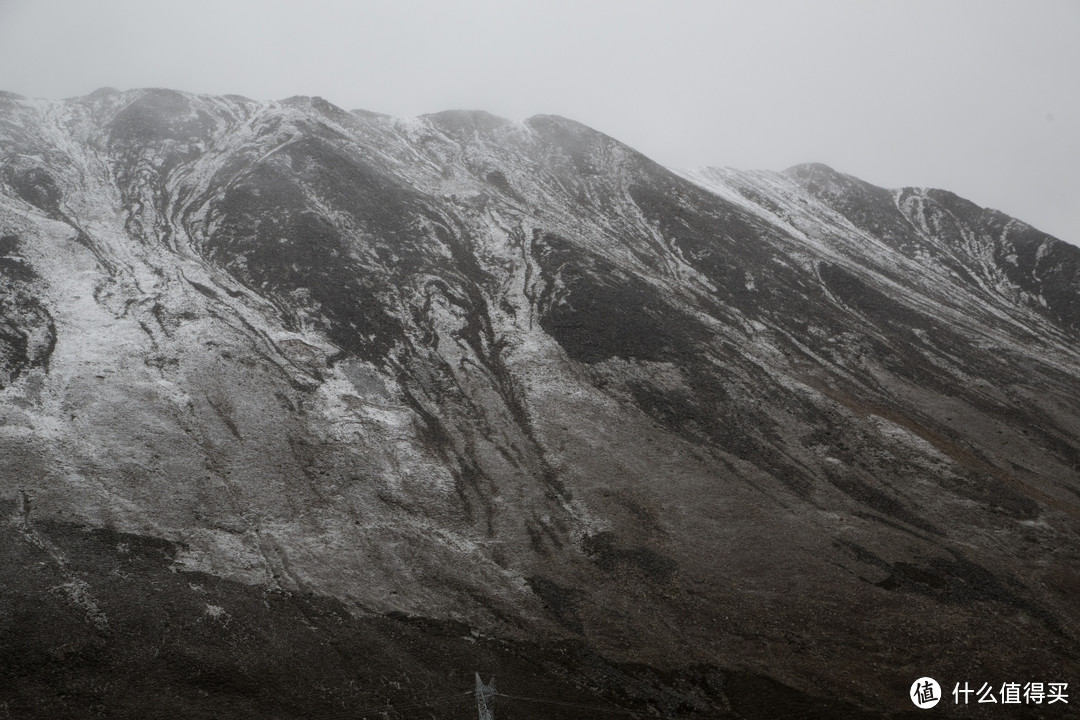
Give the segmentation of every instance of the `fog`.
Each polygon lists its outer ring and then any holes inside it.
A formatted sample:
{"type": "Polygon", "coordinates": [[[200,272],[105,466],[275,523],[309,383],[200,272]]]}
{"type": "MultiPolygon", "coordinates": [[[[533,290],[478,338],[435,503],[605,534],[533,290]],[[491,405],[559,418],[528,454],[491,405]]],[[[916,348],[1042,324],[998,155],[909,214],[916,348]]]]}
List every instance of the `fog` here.
{"type": "Polygon", "coordinates": [[[616,137],[670,167],[713,165],[778,170],[800,162],[819,161],[882,186],[942,186],[983,205],[1001,209],[1069,242],[1080,243],[1080,2],[917,1],[679,2],[548,0],[541,2],[287,2],[191,0],[187,2],[0,0],[0,88],[29,96],[54,98],[85,94],[99,87],[165,87],[203,93],[235,93],[266,100],[317,94],[340,106],[410,116],[452,108],[479,108],[516,120],[547,112],[571,117],[616,137]]]}

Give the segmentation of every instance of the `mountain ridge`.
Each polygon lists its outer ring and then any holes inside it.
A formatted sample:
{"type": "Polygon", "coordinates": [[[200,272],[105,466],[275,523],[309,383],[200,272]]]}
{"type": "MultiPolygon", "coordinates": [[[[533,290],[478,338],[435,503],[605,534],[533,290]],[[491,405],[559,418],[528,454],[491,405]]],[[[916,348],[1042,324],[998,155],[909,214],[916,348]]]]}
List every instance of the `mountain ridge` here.
{"type": "MultiPolygon", "coordinates": [[[[157,693],[177,693],[191,717],[229,699],[249,714],[275,694],[267,678],[303,671],[269,632],[303,626],[329,644],[338,627],[385,648],[402,631],[413,653],[380,655],[377,675],[422,677],[428,687],[448,689],[433,649],[478,659],[501,642],[561,686],[605,702],[745,718],[779,712],[752,705],[754,683],[788,687],[788,709],[840,702],[879,715],[906,711],[909,682],[923,675],[960,680],[987,672],[1066,679],[1078,669],[1075,606],[1080,550],[1080,398],[1076,390],[1080,249],[938,190],[882,190],[817,164],[777,173],[710,169],[676,174],[608,136],[555,115],[514,123],[480,112],[447,111],[405,121],[298,96],[274,103],[155,90],[102,92],[64,101],[0,100],[3,365],[0,496],[10,509],[11,554],[48,568],[21,574],[14,559],[4,565],[8,607],[43,606],[5,615],[3,631],[48,661],[28,669],[8,655],[2,671],[30,683],[4,700],[32,713],[77,716],[80,700],[46,699],[47,691],[102,679],[153,644],[174,637],[142,694],[103,690],[106,706],[128,710],[157,693]],[[216,593],[176,588],[150,605],[178,618],[183,638],[131,608],[114,570],[144,588],[173,575],[216,593]],[[600,677],[617,666],[675,675],[581,686],[574,672],[600,677]],[[210,639],[202,629],[229,617],[248,639],[210,639]],[[41,629],[53,621],[72,629],[74,655],[41,629]],[[236,686],[221,695],[205,668],[236,686]],[[281,601],[283,616],[254,610],[281,601]],[[273,646],[273,662],[252,659],[273,646]]],[[[323,708],[346,691],[340,679],[320,691],[288,690],[296,708],[323,708]]],[[[325,669],[333,657],[303,643],[306,665],[325,669]]],[[[363,657],[346,651],[345,666],[366,674],[363,657]]]]}

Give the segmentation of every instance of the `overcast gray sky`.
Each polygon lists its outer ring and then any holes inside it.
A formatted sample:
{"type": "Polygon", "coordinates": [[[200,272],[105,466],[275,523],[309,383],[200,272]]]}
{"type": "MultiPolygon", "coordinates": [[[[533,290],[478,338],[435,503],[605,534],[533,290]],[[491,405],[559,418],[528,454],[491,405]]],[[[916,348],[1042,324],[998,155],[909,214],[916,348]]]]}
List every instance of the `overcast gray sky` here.
{"type": "Polygon", "coordinates": [[[566,115],[614,136],[670,167],[713,165],[777,169],[816,160],[885,187],[918,185],[948,188],[982,205],[999,208],[1063,239],[1080,245],[1080,1],[918,0],[685,1],[599,0],[380,2],[241,0],[0,0],[0,88],[35,97],[68,97],[106,86],[124,89],[149,86],[277,100],[295,94],[320,95],[338,105],[409,116],[451,108],[480,108],[518,121],[539,112],[566,115]]]}

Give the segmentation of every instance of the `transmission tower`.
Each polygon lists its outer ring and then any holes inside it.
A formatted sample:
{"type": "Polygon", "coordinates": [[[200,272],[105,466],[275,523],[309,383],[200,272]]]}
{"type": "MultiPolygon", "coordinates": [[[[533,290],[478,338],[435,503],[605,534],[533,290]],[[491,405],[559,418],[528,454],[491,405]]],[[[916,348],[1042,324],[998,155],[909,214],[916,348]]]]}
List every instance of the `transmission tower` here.
{"type": "Polygon", "coordinates": [[[493,702],[496,691],[494,684],[494,677],[485,685],[482,681],[478,672],[475,675],[476,684],[474,693],[476,698],[478,714],[478,720],[494,720],[493,702]]]}

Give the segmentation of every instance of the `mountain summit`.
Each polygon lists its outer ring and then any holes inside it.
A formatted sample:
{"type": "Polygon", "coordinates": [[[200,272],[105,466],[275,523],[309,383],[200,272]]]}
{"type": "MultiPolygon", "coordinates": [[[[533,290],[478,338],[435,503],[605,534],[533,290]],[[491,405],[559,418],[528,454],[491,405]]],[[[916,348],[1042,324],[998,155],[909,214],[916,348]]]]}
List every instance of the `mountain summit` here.
{"type": "Polygon", "coordinates": [[[159,90],[105,91],[57,102],[0,95],[0,502],[0,705],[13,717],[319,717],[436,708],[468,718],[474,671],[497,675],[505,715],[572,719],[609,709],[660,717],[877,717],[911,710],[910,683],[932,675],[948,693],[955,683],[1078,682],[1080,669],[1080,249],[942,190],[882,189],[818,164],[778,172],[670,171],[610,137],[559,116],[538,116],[518,124],[480,112],[450,111],[404,121],[301,96],[270,103],[159,90]]]}

